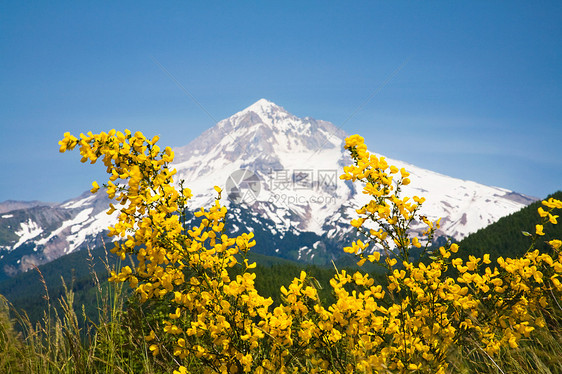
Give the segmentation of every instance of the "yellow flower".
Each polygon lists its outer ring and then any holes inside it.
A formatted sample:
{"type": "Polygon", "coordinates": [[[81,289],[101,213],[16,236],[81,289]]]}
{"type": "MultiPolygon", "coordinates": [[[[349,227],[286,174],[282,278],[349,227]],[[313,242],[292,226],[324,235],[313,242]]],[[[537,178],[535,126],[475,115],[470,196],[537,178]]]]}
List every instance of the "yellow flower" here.
{"type": "Polygon", "coordinates": [[[99,189],[100,187],[96,181],[95,180],[92,184],[93,188],[89,191],[91,191],[91,193],[96,193],[99,189]]]}
{"type": "Polygon", "coordinates": [[[562,209],[562,201],[552,198],[550,198],[546,201],[542,201],[542,204],[552,209],[556,208],[558,209],[562,209]]]}
{"type": "Polygon", "coordinates": [[[362,266],[364,265],[367,260],[367,258],[362,258],[361,260],[357,262],[357,265],[361,267],[362,266]]]}
{"type": "Polygon", "coordinates": [[[354,227],[358,228],[362,226],[365,220],[364,218],[359,218],[361,219],[354,219],[351,221],[351,225],[354,227]]]}
{"type": "Polygon", "coordinates": [[[390,267],[392,267],[397,264],[397,260],[396,258],[390,259],[388,256],[385,261],[390,267]]]}
{"type": "Polygon", "coordinates": [[[177,319],[181,317],[181,310],[178,306],[178,309],[177,307],[175,313],[169,313],[169,318],[173,319],[177,319]]]}
{"type": "Polygon", "coordinates": [[[562,241],[560,240],[555,239],[548,242],[556,251],[562,247],[562,241]]]}
{"type": "Polygon", "coordinates": [[[368,260],[371,262],[376,262],[380,261],[381,254],[380,253],[375,251],[374,253],[368,256],[368,260]]]}
{"type": "Polygon", "coordinates": [[[150,352],[151,351],[153,355],[154,356],[158,355],[159,351],[159,347],[155,344],[152,344],[149,348],[150,352]]]}
{"type": "Polygon", "coordinates": [[[363,144],[364,142],[364,138],[356,134],[348,137],[346,140],[345,148],[351,148],[360,144],[363,144]]]}
{"type": "Polygon", "coordinates": [[[256,268],[256,262],[254,262],[250,264],[248,263],[248,259],[244,259],[244,263],[247,270],[248,269],[256,268]]]}
{"type": "Polygon", "coordinates": [[[150,341],[151,341],[155,339],[155,335],[154,331],[151,330],[151,331],[149,335],[144,337],[145,341],[149,342],[150,341]]]}
{"type": "Polygon", "coordinates": [[[445,249],[444,247],[440,247],[439,249],[440,253],[445,259],[450,257],[451,256],[451,252],[446,250],[445,249]]]}
{"type": "Polygon", "coordinates": [[[536,226],[536,234],[541,236],[545,235],[543,231],[543,226],[538,224],[536,226]]]}
{"type": "Polygon", "coordinates": [[[181,366],[177,369],[179,370],[175,370],[174,369],[173,374],[187,374],[188,372],[186,367],[182,366],[181,366]]]}

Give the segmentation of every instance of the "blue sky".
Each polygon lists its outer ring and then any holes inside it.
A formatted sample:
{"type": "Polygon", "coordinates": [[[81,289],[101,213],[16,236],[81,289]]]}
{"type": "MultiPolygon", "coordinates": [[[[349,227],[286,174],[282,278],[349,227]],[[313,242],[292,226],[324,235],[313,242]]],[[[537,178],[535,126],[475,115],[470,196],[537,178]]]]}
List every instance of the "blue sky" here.
{"type": "Polygon", "coordinates": [[[63,201],[89,189],[92,179],[103,180],[103,166],[82,166],[77,153],[59,154],[57,142],[65,131],[75,133],[127,128],[161,136],[161,145],[183,146],[215,122],[189,98],[157,64],[164,66],[219,121],[265,97],[296,115],[326,120],[342,127],[348,134],[361,133],[371,150],[445,174],[540,197],[562,189],[562,158],[559,153],[562,127],[562,2],[332,2],[328,1],[240,2],[41,2],[1,0],[0,11],[0,199],[63,201]]]}

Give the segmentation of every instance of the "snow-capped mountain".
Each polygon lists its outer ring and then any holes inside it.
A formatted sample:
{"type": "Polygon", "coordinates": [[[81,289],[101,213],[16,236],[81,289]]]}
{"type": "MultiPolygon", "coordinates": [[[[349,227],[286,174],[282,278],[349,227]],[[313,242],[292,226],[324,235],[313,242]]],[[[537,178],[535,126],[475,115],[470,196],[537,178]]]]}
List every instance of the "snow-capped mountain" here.
{"type": "MultiPolygon", "coordinates": [[[[298,118],[270,101],[261,99],[249,107],[218,123],[187,145],[175,149],[176,181],[183,179],[194,195],[191,205],[194,209],[209,205],[215,197],[214,185],[222,186],[227,196],[223,203],[230,207],[229,225],[232,232],[253,230],[258,240],[258,252],[305,261],[324,262],[336,257],[356,233],[348,223],[355,215],[355,210],[369,200],[358,185],[339,179],[345,165],[352,162],[343,147],[346,134],[331,123],[310,118],[298,118]]],[[[105,228],[116,218],[105,213],[109,202],[102,192],[92,196],[87,193],[59,205],[35,206],[4,212],[0,216],[0,270],[9,273],[28,269],[32,264],[43,263],[88,245],[100,244],[105,228]]],[[[534,199],[507,190],[449,177],[399,161],[386,158],[389,163],[410,171],[411,184],[403,188],[404,196],[426,196],[423,213],[431,219],[442,217],[440,234],[459,239],[486,226],[534,201],[534,199]]]]}
{"type": "MultiPolygon", "coordinates": [[[[187,146],[176,149],[176,165],[179,177],[187,181],[198,181],[191,185],[195,196],[194,202],[202,206],[212,201],[213,195],[210,186],[221,183],[238,170],[245,170],[259,178],[261,190],[257,196],[250,190],[245,202],[253,211],[276,222],[280,230],[296,229],[323,235],[333,235],[339,221],[355,216],[354,210],[369,201],[367,196],[359,192],[362,187],[339,180],[344,166],[352,163],[343,147],[346,134],[331,123],[307,118],[298,118],[271,102],[262,99],[246,109],[217,124],[187,146]],[[286,219],[296,215],[298,220],[286,219]]],[[[534,199],[507,190],[449,177],[400,161],[387,158],[389,164],[406,168],[410,173],[411,184],[402,188],[404,196],[425,196],[427,201],[424,205],[424,214],[433,219],[442,218],[442,234],[459,239],[486,226],[534,201],[534,199]]]]}

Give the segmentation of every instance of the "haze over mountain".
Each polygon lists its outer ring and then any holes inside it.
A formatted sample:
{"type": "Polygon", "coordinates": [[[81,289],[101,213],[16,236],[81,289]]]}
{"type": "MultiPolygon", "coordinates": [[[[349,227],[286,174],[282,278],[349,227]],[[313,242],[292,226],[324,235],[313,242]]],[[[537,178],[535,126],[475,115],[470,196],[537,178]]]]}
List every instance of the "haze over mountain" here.
{"type": "MultiPolygon", "coordinates": [[[[360,185],[338,179],[344,167],[352,162],[344,148],[346,133],[329,122],[306,117],[300,119],[269,100],[261,99],[247,108],[218,123],[187,145],[175,149],[176,181],[183,179],[194,195],[190,206],[195,210],[210,204],[215,197],[214,184],[223,187],[226,195],[223,203],[229,207],[229,229],[231,233],[253,230],[258,240],[257,252],[303,261],[325,263],[340,256],[342,245],[348,245],[356,233],[348,221],[355,216],[355,210],[367,202],[369,198],[362,193],[360,185]]],[[[105,213],[109,202],[102,190],[95,195],[86,192],[61,204],[37,206],[33,204],[13,205],[13,209],[0,214],[0,272],[10,276],[35,264],[45,263],[89,245],[98,245],[108,240],[102,233],[116,218],[115,213],[109,216],[105,213]]],[[[421,213],[434,220],[442,216],[440,235],[452,237],[458,240],[531,203],[534,199],[508,190],[449,177],[400,161],[386,158],[389,164],[404,167],[410,172],[411,184],[403,188],[404,196],[424,196],[427,200],[421,213]]]]}

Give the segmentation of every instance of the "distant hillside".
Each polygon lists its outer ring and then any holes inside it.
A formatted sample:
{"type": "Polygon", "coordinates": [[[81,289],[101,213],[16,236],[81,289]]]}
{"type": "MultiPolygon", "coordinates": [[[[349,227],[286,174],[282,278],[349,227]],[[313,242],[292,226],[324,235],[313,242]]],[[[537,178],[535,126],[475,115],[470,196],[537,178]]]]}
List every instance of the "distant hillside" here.
{"type": "MultiPolygon", "coordinates": [[[[96,311],[97,303],[92,274],[92,270],[96,272],[102,283],[109,277],[104,264],[106,257],[104,247],[91,251],[91,258],[88,251],[84,250],[69,254],[47,264],[38,267],[46,283],[52,305],[58,305],[58,300],[63,294],[62,280],[76,292],[75,306],[85,305],[89,317],[93,318],[97,315],[96,311]]],[[[31,321],[38,321],[42,316],[47,304],[45,297],[45,289],[38,271],[32,269],[28,271],[7,279],[0,282],[0,294],[4,296],[19,310],[24,310],[29,316],[31,321]]],[[[110,266],[114,266],[118,257],[108,252],[107,258],[110,266]]]]}
{"type": "Polygon", "coordinates": [[[57,204],[53,203],[37,201],[23,201],[7,200],[0,203],[0,214],[11,211],[21,209],[26,209],[39,206],[53,206],[57,204]]]}
{"type": "MultiPolygon", "coordinates": [[[[58,306],[58,300],[63,294],[62,278],[75,293],[75,306],[80,316],[83,304],[90,320],[96,321],[98,297],[93,279],[92,270],[96,273],[101,283],[106,285],[108,276],[105,263],[108,262],[109,267],[113,268],[117,263],[117,256],[106,252],[104,248],[100,247],[91,251],[91,255],[85,250],[75,252],[38,267],[44,279],[48,289],[51,305],[58,306]]],[[[275,303],[280,303],[280,285],[289,285],[293,278],[298,276],[303,269],[318,280],[324,289],[320,291],[322,298],[331,298],[331,293],[328,284],[334,273],[334,267],[322,267],[299,263],[277,257],[267,256],[250,252],[248,257],[251,262],[257,262],[259,266],[252,271],[256,273],[256,287],[261,294],[267,297],[272,297],[275,303]]],[[[43,313],[47,305],[45,298],[45,290],[38,271],[32,269],[0,282],[0,295],[4,296],[19,310],[23,310],[28,314],[31,321],[37,321],[43,317],[43,313]]],[[[348,259],[346,264],[354,264],[348,259]]],[[[347,266],[342,263],[338,268],[347,266]]]]}
{"type": "MultiPolygon", "coordinates": [[[[541,201],[537,201],[517,212],[511,214],[500,219],[496,222],[468,236],[459,243],[462,251],[458,253],[464,258],[470,254],[481,256],[485,253],[489,253],[494,259],[501,256],[506,257],[520,256],[528,250],[531,243],[530,238],[523,235],[522,232],[524,231],[534,234],[535,230],[535,226],[540,220],[537,209],[541,205],[541,201]]],[[[554,239],[562,238],[562,211],[557,212],[561,217],[557,225],[547,223],[544,227],[545,236],[541,237],[537,240],[536,247],[545,249],[548,245],[544,242],[554,239]]],[[[562,191],[559,191],[547,197],[547,199],[551,197],[562,200],[562,191]]]]}

